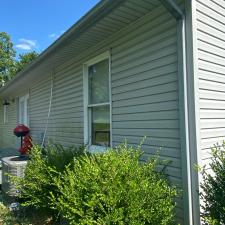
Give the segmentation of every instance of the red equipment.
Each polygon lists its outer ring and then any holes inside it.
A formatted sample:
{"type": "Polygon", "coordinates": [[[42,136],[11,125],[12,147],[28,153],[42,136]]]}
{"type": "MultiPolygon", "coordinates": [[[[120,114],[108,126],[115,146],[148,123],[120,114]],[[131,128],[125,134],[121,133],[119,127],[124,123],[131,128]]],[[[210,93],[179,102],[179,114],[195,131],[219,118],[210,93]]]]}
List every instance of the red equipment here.
{"type": "Polygon", "coordinates": [[[28,127],[22,124],[19,124],[14,130],[14,134],[18,137],[22,137],[29,133],[30,131],[28,127]]]}
{"type": "Polygon", "coordinates": [[[21,137],[21,146],[19,150],[19,151],[21,154],[22,155],[26,155],[32,147],[33,146],[32,144],[32,140],[29,134],[30,130],[28,127],[22,124],[20,124],[14,129],[14,133],[17,137],[21,137]]]}
{"type": "Polygon", "coordinates": [[[33,146],[32,144],[32,140],[30,135],[28,134],[23,137],[23,142],[21,148],[20,147],[19,151],[22,155],[26,155],[32,147],[33,146]]]}

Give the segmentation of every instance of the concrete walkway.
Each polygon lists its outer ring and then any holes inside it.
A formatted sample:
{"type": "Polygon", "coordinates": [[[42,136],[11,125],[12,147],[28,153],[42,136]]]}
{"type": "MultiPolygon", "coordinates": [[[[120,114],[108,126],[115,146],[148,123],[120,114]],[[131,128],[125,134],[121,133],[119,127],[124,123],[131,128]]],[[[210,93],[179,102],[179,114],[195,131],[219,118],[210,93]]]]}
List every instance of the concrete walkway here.
{"type": "Polygon", "coordinates": [[[0,148],[0,159],[4,157],[7,157],[15,155],[19,155],[19,151],[18,153],[17,149],[9,148],[0,148]]]}

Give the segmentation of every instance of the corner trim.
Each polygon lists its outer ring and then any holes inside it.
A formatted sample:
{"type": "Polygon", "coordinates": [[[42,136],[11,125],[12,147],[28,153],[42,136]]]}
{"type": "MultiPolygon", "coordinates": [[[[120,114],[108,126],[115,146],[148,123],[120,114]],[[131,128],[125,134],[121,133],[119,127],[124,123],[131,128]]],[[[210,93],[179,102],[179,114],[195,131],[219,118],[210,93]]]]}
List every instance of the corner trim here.
{"type": "Polygon", "coordinates": [[[194,63],[195,57],[194,51],[196,44],[194,35],[193,14],[194,10],[190,1],[185,2],[185,12],[183,12],[177,3],[173,0],[159,0],[177,21],[178,25],[178,58],[179,90],[179,98],[181,135],[182,161],[182,168],[183,166],[182,174],[184,178],[183,180],[183,184],[185,188],[184,203],[184,210],[188,211],[188,216],[185,217],[185,224],[196,225],[200,225],[200,208],[198,192],[197,192],[199,185],[199,178],[197,173],[194,169],[194,165],[199,163],[199,127],[198,96],[196,96],[198,86],[196,72],[196,68],[194,63]],[[187,17],[186,13],[191,11],[191,17],[187,17]],[[188,12],[187,6],[187,2],[190,8],[188,12]]]}

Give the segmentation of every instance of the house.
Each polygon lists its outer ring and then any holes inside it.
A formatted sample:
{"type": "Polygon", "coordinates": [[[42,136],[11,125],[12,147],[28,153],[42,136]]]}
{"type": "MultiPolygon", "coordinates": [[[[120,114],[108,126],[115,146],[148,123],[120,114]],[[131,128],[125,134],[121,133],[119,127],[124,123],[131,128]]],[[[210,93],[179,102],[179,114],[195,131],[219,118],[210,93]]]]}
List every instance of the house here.
{"type": "Polygon", "coordinates": [[[160,153],[163,158],[168,159],[172,162],[167,169],[171,181],[181,186],[183,190],[183,198],[178,200],[177,215],[178,221],[182,224],[200,224],[199,212],[200,212],[198,191],[201,178],[194,168],[195,164],[203,165],[208,162],[210,147],[224,138],[225,132],[225,2],[221,0],[113,0],[102,0],[62,36],[39,56],[37,60],[19,74],[4,87],[0,88],[0,148],[15,147],[18,141],[12,133],[12,129],[19,123],[29,125],[34,142],[41,144],[50,140],[60,143],[65,146],[89,144],[91,150],[104,150],[104,146],[113,146],[121,143],[126,138],[130,144],[138,144],[143,137],[147,136],[143,146],[146,158],[160,148],[160,153]]]}

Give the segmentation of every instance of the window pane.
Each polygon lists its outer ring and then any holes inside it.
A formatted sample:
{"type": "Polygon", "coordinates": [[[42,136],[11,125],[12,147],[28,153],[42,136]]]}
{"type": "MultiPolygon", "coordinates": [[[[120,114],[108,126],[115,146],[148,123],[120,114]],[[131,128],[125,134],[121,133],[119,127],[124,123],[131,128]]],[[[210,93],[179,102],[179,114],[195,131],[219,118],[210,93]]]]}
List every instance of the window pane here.
{"type": "Polygon", "coordinates": [[[107,104],[107,106],[101,106],[93,107],[92,110],[92,145],[109,146],[110,146],[110,108],[107,104]]]}
{"type": "Polygon", "coordinates": [[[4,105],[4,124],[8,122],[8,118],[7,107],[8,106],[4,105]]]}
{"type": "Polygon", "coordinates": [[[109,100],[109,60],[107,59],[105,60],[100,62],[93,65],[88,68],[89,90],[89,104],[94,104],[108,102],[109,100]]]}
{"type": "Polygon", "coordinates": [[[25,113],[24,109],[25,105],[24,107],[25,102],[23,101],[21,101],[20,104],[20,121],[18,121],[22,124],[24,124],[24,113],[25,113]]]}

